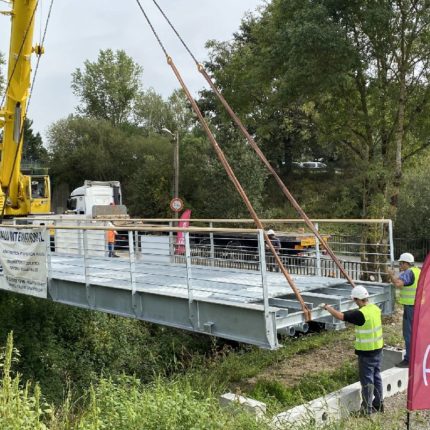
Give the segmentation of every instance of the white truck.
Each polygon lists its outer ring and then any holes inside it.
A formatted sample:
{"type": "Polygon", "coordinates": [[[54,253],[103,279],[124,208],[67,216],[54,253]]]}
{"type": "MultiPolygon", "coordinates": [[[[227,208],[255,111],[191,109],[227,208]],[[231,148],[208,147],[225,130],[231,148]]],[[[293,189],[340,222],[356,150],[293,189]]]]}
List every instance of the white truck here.
{"type": "Polygon", "coordinates": [[[118,213],[123,212],[122,196],[120,182],[118,181],[97,181],[85,180],[84,185],[73,190],[67,203],[67,213],[86,215],[93,216],[106,214],[114,212],[118,213]]]}

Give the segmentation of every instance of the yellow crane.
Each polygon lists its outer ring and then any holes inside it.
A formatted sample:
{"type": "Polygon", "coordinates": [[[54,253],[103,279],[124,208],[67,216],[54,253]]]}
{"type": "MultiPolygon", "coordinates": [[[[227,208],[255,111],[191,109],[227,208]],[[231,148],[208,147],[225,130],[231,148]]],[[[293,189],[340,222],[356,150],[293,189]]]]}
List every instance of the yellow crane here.
{"type": "Polygon", "coordinates": [[[0,143],[0,215],[8,217],[50,213],[50,181],[48,175],[26,175],[21,172],[21,163],[23,143],[23,130],[30,90],[31,60],[32,54],[41,55],[44,49],[39,45],[33,46],[33,37],[35,14],[38,2],[37,0],[12,0],[12,11],[2,13],[11,15],[11,33],[5,96],[5,104],[0,110],[0,129],[3,128],[3,137],[0,143]]]}

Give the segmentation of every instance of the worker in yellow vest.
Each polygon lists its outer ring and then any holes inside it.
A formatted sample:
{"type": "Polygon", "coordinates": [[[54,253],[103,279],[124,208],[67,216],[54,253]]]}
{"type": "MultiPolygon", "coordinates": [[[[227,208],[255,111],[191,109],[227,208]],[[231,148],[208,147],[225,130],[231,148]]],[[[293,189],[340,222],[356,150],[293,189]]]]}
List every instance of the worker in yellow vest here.
{"type": "Polygon", "coordinates": [[[393,270],[388,270],[388,274],[392,283],[395,287],[400,289],[400,294],[399,303],[403,305],[404,310],[403,315],[403,334],[406,352],[403,360],[397,364],[397,367],[409,367],[410,351],[410,346],[412,334],[413,318],[415,298],[419,278],[421,271],[419,268],[414,266],[414,256],[409,253],[403,253],[399,258],[399,267],[400,273],[397,277],[393,270]]]}
{"type": "Polygon", "coordinates": [[[359,376],[361,387],[362,400],[360,413],[364,415],[369,415],[376,412],[384,412],[383,397],[383,388],[381,374],[381,369],[383,341],[383,336],[381,316],[381,310],[377,305],[369,303],[368,299],[369,294],[366,288],[362,286],[355,286],[351,292],[351,298],[359,308],[344,312],[340,312],[330,305],[326,304],[322,304],[319,306],[326,310],[334,317],[339,320],[351,323],[355,325],[355,353],[358,357],[358,362],[359,376]]]}

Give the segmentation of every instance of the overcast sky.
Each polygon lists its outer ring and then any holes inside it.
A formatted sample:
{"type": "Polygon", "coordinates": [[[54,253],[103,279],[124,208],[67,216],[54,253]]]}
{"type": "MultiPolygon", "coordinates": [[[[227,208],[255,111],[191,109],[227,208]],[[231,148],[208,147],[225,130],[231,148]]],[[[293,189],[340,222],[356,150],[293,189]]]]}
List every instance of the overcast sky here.
{"type": "MultiPolygon", "coordinates": [[[[96,61],[100,49],[123,49],[137,62],[143,66],[143,85],[145,89],[151,87],[166,98],[179,85],[164,56],[149,28],[135,0],[116,1],[110,0],[55,0],[45,43],[45,54],[41,60],[28,116],[34,121],[33,128],[44,136],[49,125],[73,112],[77,102],[70,89],[71,73],[78,67],[82,68],[84,60],[96,61]]],[[[231,40],[233,33],[239,29],[241,20],[247,12],[255,12],[258,7],[265,4],[265,0],[157,0],[199,61],[207,60],[207,52],[204,46],[207,40],[214,39],[221,41],[231,40]]],[[[206,85],[192,60],[167,26],[151,0],[141,0],[141,4],[147,12],[168,51],[194,95],[206,85]]],[[[10,19],[0,14],[0,52],[8,53],[10,34],[10,19]]],[[[43,29],[40,23],[45,21],[50,1],[42,0],[37,16],[35,31],[35,41],[40,40],[43,29]]],[[[7,10],[7,5],[1,1],[0,9],[7,10]]]]}

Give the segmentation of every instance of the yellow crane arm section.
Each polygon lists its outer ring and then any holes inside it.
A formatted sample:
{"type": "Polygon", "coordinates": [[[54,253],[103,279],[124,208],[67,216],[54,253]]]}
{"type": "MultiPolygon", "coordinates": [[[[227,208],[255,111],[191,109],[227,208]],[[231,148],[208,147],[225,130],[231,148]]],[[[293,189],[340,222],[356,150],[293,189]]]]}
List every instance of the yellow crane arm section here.
{"type": "Polygon", "coordinates": [[[14,0],[12,4],[11,21],[12,21],[8,67],[6,95],[6,102],[4,107],[0,112],[2,118],[0,124],[4,127],[3,140],[0,145],[1,154],[0,163],[0,212],[7,216],[23,216],[50,212],[50,186],[49,177],[45,175],[38,175],[30,176],[21,174],[21,162],[23,142],[23,128],[29,94],[31,71],[31,54],[35,51],[32,45],[34,28],[35,12],[38,0],[14,0]]]}

